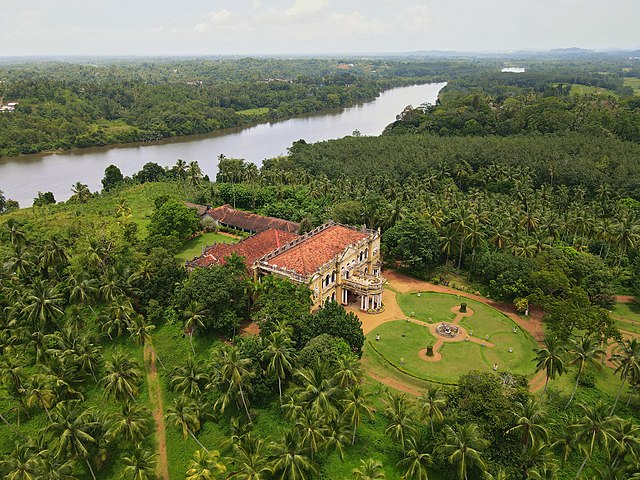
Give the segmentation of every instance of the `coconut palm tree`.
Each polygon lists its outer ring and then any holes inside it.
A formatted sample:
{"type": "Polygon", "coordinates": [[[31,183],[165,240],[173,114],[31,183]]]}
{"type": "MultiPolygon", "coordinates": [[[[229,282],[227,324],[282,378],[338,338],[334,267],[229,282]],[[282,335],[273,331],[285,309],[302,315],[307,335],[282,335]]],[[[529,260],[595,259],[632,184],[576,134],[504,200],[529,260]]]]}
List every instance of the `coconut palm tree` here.
{"type": "Polygon", "coordinates": [[[173,403],[167,410],[167,421],[174,424],[182,430],[183,438],[187,438],[189,434],[198,445],[201,449],[208,453],[208,449],[197,439],[195,435],[199,430],[201,426],[200,417],[200,410],[197,403],[192,399],[184,395],[180,395],[174,398],[173,403]]]}
{"type": "Polygon", "coordinates": [[[273,470],[279,479],[284,480],[305,480],[311,477],[318,475],[319,471],[317,464],[302,452],[299,438],[294,430],[285,432],[282,441],[271,445],[274,452],[273,470]]]}
{"type": "Polygon", "coordinates": [[[59,402],[52,411],[52,423],[48,426],[46,430],[50,435],[56,446],[57,456],[67,455],[85,462],[93,479],[96,480],[94,472],[89,459],[91,455],[91,447],[96,444],[96,440],[92,433],[98,425],[91,411],[92,410],[80,410],[78,401],[71,401],[59,402]]]}
{"type": "Polygon", "coordinates": [[[139,365],[135,360],[131,360],[122,353],[116,353],[111,358],[105,362],[105,369],[106,373],[100,382],[104,387],[106,396],[114,398],[117,401],[125,403],[129,398],[134,402],[137,394],[139,385],[142,380],[142,373],[139,365]]]}
{"type": "Polygon", "coordinates": [[[519,436],[523,452],[536,442],[546,440],[548,436],[548,432],[544,426],[546,413],[535,399],[529,398],[526,403],[516,402],[514,413],[514,426],[507,430],[506,434],[514,434],[519,436]]]}
{"type": "Polygon", "coordinates": [[[238,394],[243,405],[249,422],[251,422],[251,418],[245,393],[247,386],[247,381],[255,375],[254,371],[250,369],[252,362],[250,358],[242,357],[238,348],[230,345],[224,345],[215,352],[213,362],[213,366],[218,375],[217,382],[217,387],[223,391],[223,395],[216,401],[215,405],[222,413],[234,397],[238,394]]]}
{"type": "Polygon", "coordinates": [[[340,402],[343,407],[343,418],[350,423],[352,430],[352,435],[351,444],[355,445],[355,438],[357,429],[361,422],[363,414],[370,418],[374,417],[373,416],[372,410],[368,402],[369,393],[363,391],[359,384],[355,385],[344,392],[344,397],[340,402]]]}
{"type": "Polygon", "coordinates": [[[267,336],[263,341],[264,348],[261,354],[262,359],[268,361],[267,373],[271,375],[275,374],[278,380],[280,404],[282,407],[282,381],[293,369],[292,361],[294,354],[294,343],[291,337],[292,328],[288,327],[281,327],[267,336]]]}
{"type": "Polygon", "coordinates": [[[174,392],[186,395],[194,399],[200,398],[207,382],[208,376],[202,365],[195,361],[193,357],[189,357],[184,365],[176,367],[173,369],[169,376],[170,385],[174,392]]]}
{"type": "Polygon", "coordinates": [[[90,303],[96,299],[97,295],[97,283],[96,279],[90,278],[84,278],[71,274],[67,277],[66,284],[70,303],[76,304],[82,307],[88,305],[92,312],[95,313],[90,303]]]}
{"type": "Polygon", "coordinates": [[[429,385],[427,389],[419,399],[419,403],[421,410],[422,417],[429,417],[432,435],[435,435],[434,428],[434,419],[438,421],[442,421],[443,417],[442,409],[446,406],[446,400],[441,388],[434,385],[429,385]]]}
{"type": "Polygon", "coordinates": [[[101,332],[106,333],[111,339],[113,334],[120,336],[128,329],[131,324],[136,313],[130,301],[125,297],[119,297],[110,303],[105,312],[98,317],[101,332]]]}
{"type": "Polygon", "coordinates": [[[593,406],[583,404],[579,405],[583,412],[583,417],[569,427],[576,433],[576,440],[584,453],[585,457],[577,473],[575,478],[579,479],[583,469],[590,458],[596,445],[603,445],[607,447],[610,439],[612,438],[612,429],[617,419],[610,416],[608,406],[603,400],[598,400],[593,406]]]}
{"type": "Polygon", "coordinates": [[[45,410],[50,422],[52,422],[50,411],[58,397],[52,387],[51,377],[47,375],[38,374],[33,376],[27,387],[26,400],[26,404],[28,407],[37,406],[45,410]]]}
{"type": "Polygon", "coordinates": [[[403,459],[398,462],[398,466],[407,468],[402,478],[409,480],[428,480],[428,475],[427,468],[433,463],[430,455],[427,451],[427,442],[421,435],[409,437],[407,441],[408,447],[403,459]]]}
{"type": "Polygon", "coordinates": [[[177,176],[183,183],[186,181],[187,175],[187,163],[182,159],[178,159],[174,167],[177,176]]]}
{"type": "Polygon", "coordinates": [[[328,432],[327,428],[322,418],[314,410],[304,410],[295,422],[295,427],[299,441],[302,446],[307,448],[311,455],[313,461],[314,454],[318,452],[325,442],[328,432]]]}
{"type": "Polygon", "coordinates": [[[129,403],[125,403],[122,407],[121,411],[110,416],[110,423],[107,436],[115,441],[128,443],[130,445],[136,445],[140,443],[149,435],[152,430],[152,424],[147,411],[143,407],[129,403]]]}
{"type": "Polygon", "coordinates": [[[359,360],[354,354],[342,354],[337,359],[337,364],[334,372],[333,379],[336,384],[342,388],[349,388],[357,384],[358,380],[361,376],[361,369],[359,360]]]}
{"type": "Polygon", "coordinates": [[[460,480],[468,480],[468,474],[470,469],[474,467],[483,472],[486,468],[481,456],[482,451],[489,443],[481,437],[478,427],[474,424],[456,425],[455,429],[448,425],[445,428],[446,439],[443,448],[445,453],[449,455],[448,459],[449,463],[456,464],[458,469],[458,476],[460,480]]]}
{"type": "Polygon", "coordinates": [[[207,309],[205,308],[203,304],[195,300],[191,300],[183,312],[183,317],[185,321],[184,328],[188,335],[193,355],[195,356],[195,351],[193,345],[193,337],[197,330],[205,328],[204,320],[208,313],[207,309]]]}
{"type": "Polygon", "coordinates": [[[630,420],[616,418],[613,422],[613,425],[610,433],[614,443],[613,447],[610,451],[611,459],[611,466],[618,467],[623,460],[629,455],[633,458],[636,458],[640,452],[640,427],[630,420]]]}
{"type": "Polygon", "coordinates": [[[76,182],[72,187],[71,190],[73,194],[69,200],[82,204],[86,203],[90,199],[92,195],[87,185],[80,182],[76,182]]]}
{"type": "Polygon", "coordinates": [[[215,480],[225,478],[226,467],[220,460],[220,453],[217,451],[196,450],[187,470],[185,480],[215,480]]]}
{"type": "Polygon", "coordinates": [[[121,479],[138,480],[156,480],[156,465],[155,454],[139,445],[138,445],[131,454],[123,457],[124,468],[121,479]]]}
{"type": "Polygon", "coordinates": [[[414,426],[414,421],[411,408],[407,405],[405,394],[399,394],[389,393],[385,402],[386,406],[385,410],[385,414],[389,419],[390,422],[385,432],[391,436],[396,441],[400,443],[404,452],[406,452],[406,441],[409,436],[416,435],[416,430],[414,426]]]}
{"type": "Polygon", "coordinates": [[[578,370],[575,385],[567,405],[569,406],[575,395],[581,377],[587,366],[601,367],[598,361],[605,353],[604,350],[598,347],[598,343],[589,336],[585,335],[578,340],[574,339],[570,339],[570,345],[567,352],[570,359],[568,365],[578,365],[578,370]]]}
{"type": "Polygon", "coordinates": [[[165,368],[164,364],[152,346],[152,339],[151,332],[155,329],[155,325],[147,323],[142,315],[138,315],[133,317],[133,318],[127,329],[130,334],[130,338],[132,338],[136,344],[148,348],[151,353],[156,357],[162,367],[165,368]]]}
{"type": "Polygon", "coordinates": [[[610,414],[614,412],[626,381],[632,378],[640,378],[640,342],[635,338],[630,339],[626,339],[620,342],[615,352],[612,356],[612,359],[617,365],[615,373],[620,375],[622,381],[618,391],[612,408],[610,414]]]}
{"type": "Polygon", "coordinates": [[[547,337],[544,341],[545,347],[533,349],[536,354],[536,372],[544,370],[546,375],[545,385],[543,393],[543,397],[546,393],[549,379],[554,379],[558,376],[564,374],[564,362],[563,357],[565,350],[561,343],[554,337],[547,337]]]}
{"type": "Polygon", "coordinates": [[[202,171],[197,161],[191,161],[188,166],[187,173],[190,185],[195,188],[199,184],[202,177],[202,171]]]}
{"type": "Polygon", "coordinates": [[[33,284],[30,290],[28,290],[24,300],[25,304],[24,309],[24,313],[29,321],[31,321],[33,326],[43,330],[50,326],[55,320],[61,316],[63,312],[62,307],[63,299],[57,288],[52,286],[38,278],[33,284]]]}
{"type": "Polygon", "coordinates": [[[328,419],[334,419],[337,415],[337,410],[336,406],[337,398],[337,390],[335,385],[328,376],[330,374],[318,363],[315,368],[307,368],[299,369],[296,373],[302,384],[302,388],[299,395],[302,400],[311,408],[328,419]]]}
{"type": "Polygon", "coordinates": [[[0,471],[4,472],[5,476],[4,478],[8,480],[35,480],[38,476],[38,455],[31,445],[26,444],[16,443],[14,449],[5,457],[0,462],[0,471]]]}
{"type": "Polygon", "coordinates": [[[74,473],[77,472],[77,467],[75,461],[72,459],[66,459],[56,456],[54,451],[50,448],[40,451],[36,459],[37,463],[37,476],[38,480],[78,480],[74,473]]]}
{"type": "Polygon", "coordinates": [[[360,465],[358,468],[354,468],[352,471],[355,480],[384,480],[386,477],[384,472],[382,463],[378,461],[371,458],[365,459],[367,460],[361,459],[360,461],[360,465]]]}
{"type": "Polygon", "coordinates": [[[234,452],[232,460],[235,464],[234,472],[230,473],[229,479],[238,480],[266,480],[272,478],[272,469],[268,457],[266,440],[261,438],[257,439],[252,438],[249,433],[233,444],[234,452]]]}

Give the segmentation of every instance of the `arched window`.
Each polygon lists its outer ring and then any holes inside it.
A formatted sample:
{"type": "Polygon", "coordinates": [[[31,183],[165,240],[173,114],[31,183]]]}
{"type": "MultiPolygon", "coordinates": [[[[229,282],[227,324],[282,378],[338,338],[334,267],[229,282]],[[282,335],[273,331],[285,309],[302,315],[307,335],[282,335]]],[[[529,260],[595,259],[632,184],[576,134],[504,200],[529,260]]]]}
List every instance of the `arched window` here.
{"type": "Polygon", "coordinates": [[[325,278],[325,286],[328,286],[330,282],[330,276],[328,273],[325,278]]]}
{"type": "Polygon", "coordinates": [[[336,299],[336,294],[334,291],[331,296],[331,301],[335,301],[336,299]]]}
{"type": "Polygon", "coordinates": [[[331,281],[333,284],[336,280],[336,271],[333,271],[332,274],[331,279],[331,281]]]}

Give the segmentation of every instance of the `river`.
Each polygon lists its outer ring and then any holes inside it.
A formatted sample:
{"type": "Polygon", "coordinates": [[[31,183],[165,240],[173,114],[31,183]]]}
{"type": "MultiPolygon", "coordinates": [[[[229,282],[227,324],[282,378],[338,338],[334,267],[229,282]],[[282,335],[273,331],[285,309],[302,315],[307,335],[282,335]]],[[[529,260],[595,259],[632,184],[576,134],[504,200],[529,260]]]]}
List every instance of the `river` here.
{"type": "Polygon", "coordinates": [[[216,173],[218,156],[222,154],[231,158],[241,158],[259,164],[265,159],[285,154],[293,142],[303,138],[307,143],[344,137],[357,129],[364,135],[379,135],[407,105],[417,106],[425,102],[434,103],[445,82],[390,89],[384,92],[374,100],[342,109],[266,123],[239,129],[225,129],[208,134],[173,138],[157,142],[71,150],[66,152],[29,155],[0,159],[0,190],[4,191],[5,197],[17,200],[22,207],[30,206],[38,192],[52,191],[57,201],[67,200],[71,195],[70,187],[77,181],[87,184],[92,191],[100,190],[105,168],[111,164],[117,165],[125,176],[139,171],[146,162],[154,162],[164,166],[174,165],[179,158],[188,162],[197,159],[203,171],[213,179],[216,173]]]}

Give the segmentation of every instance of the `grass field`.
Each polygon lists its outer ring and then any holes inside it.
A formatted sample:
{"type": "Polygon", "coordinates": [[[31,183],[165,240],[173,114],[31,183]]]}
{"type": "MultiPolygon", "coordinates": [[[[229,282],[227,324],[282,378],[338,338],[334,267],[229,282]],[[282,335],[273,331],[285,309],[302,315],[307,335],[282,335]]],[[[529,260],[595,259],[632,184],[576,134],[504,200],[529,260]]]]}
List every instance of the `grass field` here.
{"type": "Polygon", "coordinates": [[[204,247],[213,245],[215,243],[236,243],[240,239],[235,239],[226,235],[222,235],[214,232],[205,233],[186,242],[181,250],[176,254],[176,258],[182,262],[193,259],[195,257],[201,255],[204,247]]]}
{"type": "Polygon", "coordinates": [[[244,110],[238,111],[236,113],[241,115],[250,116],[258,116],[265,115],[271,110],[267,107],[261,107],[259,108],[248,109],[244,110]]]}
{"type": "Polygon", "coordinates": [[[590,95],[613,96],[618,96],[613,92],[604,88],[578,84],[572,84],[570,94],[573,95],[590,95]]]}
{"type": "Polygon", "coordinates": [[[630,77],[624,77],[623,82],[625,86],[630,86],[634,91],[635,95],[640,95],[640,78],[630,77]]]}

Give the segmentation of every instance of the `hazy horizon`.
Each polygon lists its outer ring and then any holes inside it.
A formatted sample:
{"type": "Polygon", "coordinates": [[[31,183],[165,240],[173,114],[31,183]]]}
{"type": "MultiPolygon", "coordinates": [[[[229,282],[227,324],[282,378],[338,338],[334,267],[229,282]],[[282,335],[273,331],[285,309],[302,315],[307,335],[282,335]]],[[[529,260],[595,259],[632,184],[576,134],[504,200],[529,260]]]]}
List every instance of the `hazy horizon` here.
{"type": "Polygon", "coordinates": [[[176,8],[175,4],[166,0],[130,2],[113,0],[108,4],[69,0],[54,2],[42,0],[6,0],[3,10],[4,25],[0,35],[0,57],[51,56],[274,56],[385,55],[436,50],[463,53],[508,53],[518,51],[543,51],[575,47],[600,51],[613,49],[632,50],[640,48],[640,39],[637,33],[637,20],[640,16],[640,2],[628,0],[613,0],[606,2],[571,0],[491,0],[484,2],[465,0],[450,2],[443,0],[381,0],[366,2],[354,0],[255,0],[221,1],[194,0],[185,8],[176,8]]]}

